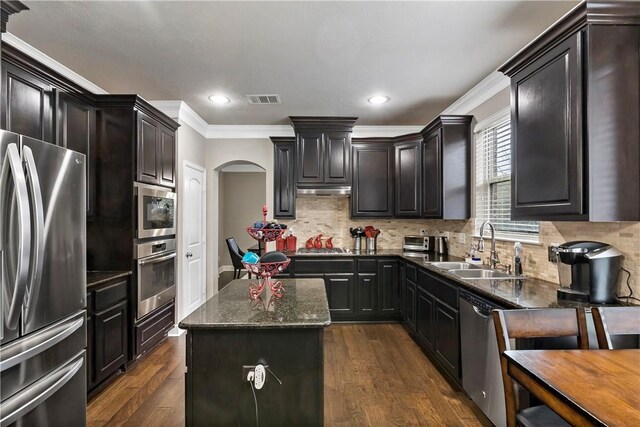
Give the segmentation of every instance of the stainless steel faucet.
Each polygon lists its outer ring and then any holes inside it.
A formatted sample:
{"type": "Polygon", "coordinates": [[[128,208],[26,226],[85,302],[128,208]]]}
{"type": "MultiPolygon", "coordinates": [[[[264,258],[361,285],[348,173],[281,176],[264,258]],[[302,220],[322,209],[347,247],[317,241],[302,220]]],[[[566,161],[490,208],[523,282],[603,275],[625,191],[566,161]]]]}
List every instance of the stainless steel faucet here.
{"type": "Polygon", "coordinates": [[[494,225],[488,220],[483,222],[480,228],[480,236],[478,244],[478,252],[484,252],[484,242],[483,233],[486,224],[490,227],[491,235],[491,246],[490,257],[489,259],[491,268],[495,269],[500,262],[498,255],[496,251],[495,232],[494,225]]]}

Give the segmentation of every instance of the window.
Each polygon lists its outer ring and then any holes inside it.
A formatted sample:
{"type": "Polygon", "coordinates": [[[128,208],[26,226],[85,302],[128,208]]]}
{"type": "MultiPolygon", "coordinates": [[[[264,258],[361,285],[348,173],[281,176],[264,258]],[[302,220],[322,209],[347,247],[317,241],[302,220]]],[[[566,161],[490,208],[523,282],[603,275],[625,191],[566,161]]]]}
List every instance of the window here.
{"type": "Polygon", "coordinates": [[[512,221],[510,217],[511,199],[511,157],[510,134],[510,120],[508,111],[503,110],[498,114],[476,126],[475,145],[476,171],[476,220],[475,229],[478,234],[480,227],[485,220],[489,220],[494,225],[497,237],[517,239],[538,242],[539,226],[538,221],[512,221]]]}

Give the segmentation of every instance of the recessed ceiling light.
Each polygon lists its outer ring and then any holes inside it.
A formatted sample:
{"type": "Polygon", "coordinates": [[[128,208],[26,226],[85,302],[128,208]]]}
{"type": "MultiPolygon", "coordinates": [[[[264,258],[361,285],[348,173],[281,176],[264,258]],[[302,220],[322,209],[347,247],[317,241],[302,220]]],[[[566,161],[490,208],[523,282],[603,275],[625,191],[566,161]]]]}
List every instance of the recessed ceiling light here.
{"type": "Polygon", "coordinates": [[[369,103],[374,104],[383,104],[389,101],[389,98],[385,96],[373,96],[368,99],[368,101],[369,103]]]}
{"type": "Polygon", "coordinates": [[[211,95],[213,96],[209,96],[209,100],[217,104],[226,104],[230,102],[230,100],[228,97],[221,95],[211,95]]]}

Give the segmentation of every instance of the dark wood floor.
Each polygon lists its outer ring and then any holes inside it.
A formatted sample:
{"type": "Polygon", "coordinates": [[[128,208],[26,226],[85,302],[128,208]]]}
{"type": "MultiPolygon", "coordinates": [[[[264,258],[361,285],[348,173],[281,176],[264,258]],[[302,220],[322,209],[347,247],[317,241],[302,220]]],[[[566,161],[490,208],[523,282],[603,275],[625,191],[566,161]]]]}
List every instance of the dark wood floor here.
{"type": "MultiPolygon", "coordinates": [[[[439,426],[478,426],[489,425],[486,419],[477,417],[469,400],[461,393],[453,390],[399,324],[357,324],[353,325],[332,325],[325,331],[325,426],[405,426],[410,425],[439,426]]],[[[118,425],[137,426],[184,426],[184,373],[185,335],[179,338],[171,337],[89,403],[87,411],[88,426],[118,425]]]]}

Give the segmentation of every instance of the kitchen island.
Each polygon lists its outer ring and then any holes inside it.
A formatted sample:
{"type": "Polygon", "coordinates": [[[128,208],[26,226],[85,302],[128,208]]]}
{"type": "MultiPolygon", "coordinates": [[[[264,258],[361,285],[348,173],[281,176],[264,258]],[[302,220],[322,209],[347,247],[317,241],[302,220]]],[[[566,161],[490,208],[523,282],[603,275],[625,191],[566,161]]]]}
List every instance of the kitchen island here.
{"type": "Polygon", "coordinates": [[[187,426],[212,425],[257,425],[257,416],[260,425],[323,425],[323,329],[330,324],[329,308],[323,279],[284,279],[283,283],[284,293],[282,298],[272,298],[268,286],[258,300],[250,302],[248,290],[251,280],[234,280],[183,320],[178,327],[187,330],[187,363],[185,408],[187,426]],[[253,384],[246,379],[248,374],[258,363],[267,366],[264,388],[252,390],[253,384]]]}

